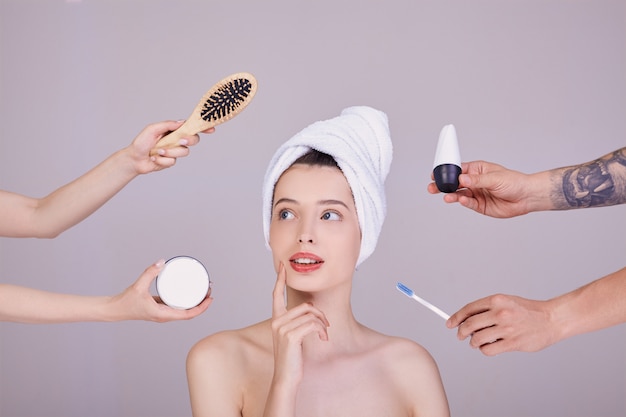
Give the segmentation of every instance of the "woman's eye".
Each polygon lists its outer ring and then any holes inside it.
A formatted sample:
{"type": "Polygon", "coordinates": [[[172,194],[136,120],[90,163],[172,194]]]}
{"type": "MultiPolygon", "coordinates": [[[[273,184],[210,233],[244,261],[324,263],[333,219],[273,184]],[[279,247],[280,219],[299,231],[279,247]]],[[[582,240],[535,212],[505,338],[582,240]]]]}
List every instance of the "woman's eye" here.
{"type": "Polygon", "coordinates": [[[286,210],[281,210],[278,215],[279,219],[282,220],[286,220],[291,219],[295,216],[290,211],[286,210]]]}
{"type": "Polygon", "coordinates": [[[338,213],[334,212],[326,212],[322,215],[322,219],[325,220],[333,220],[338,221],[336,220],[341,220],[341,216],[338,213]]]}

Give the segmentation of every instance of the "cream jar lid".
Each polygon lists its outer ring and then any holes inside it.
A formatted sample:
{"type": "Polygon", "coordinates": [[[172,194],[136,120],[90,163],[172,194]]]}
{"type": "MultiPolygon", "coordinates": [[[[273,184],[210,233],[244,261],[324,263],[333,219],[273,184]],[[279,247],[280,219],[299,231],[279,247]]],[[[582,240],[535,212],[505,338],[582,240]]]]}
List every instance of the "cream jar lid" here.
{"type": "Polygon", "coordinates": [[[163,303],[173,308],[180,309],[189,309],[194,307],[201,303],[207,296],[210,286],[209,274],[203,264],[195,258],[188,256],[177,256],[168,260],[159,274],[156,279],[156,290],[163,303]]]}

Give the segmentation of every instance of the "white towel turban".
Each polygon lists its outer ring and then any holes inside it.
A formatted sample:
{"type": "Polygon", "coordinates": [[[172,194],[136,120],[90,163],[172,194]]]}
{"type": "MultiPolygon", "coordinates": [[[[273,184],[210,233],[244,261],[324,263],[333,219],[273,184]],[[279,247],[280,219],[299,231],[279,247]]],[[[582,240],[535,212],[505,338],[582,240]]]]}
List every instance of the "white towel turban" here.
{"type": "Polygon", "coordinates": [[[266,172],[263,187],[263,223],[266,245],[269,249],[269,237],[274,187],[281,175],[301,156],[312,149],[333,156],[350,185],[354,199],[362,236],[361,247],[357,266],[372,254],[375,248],[386,213],[386,203],[384,183],[389,171],[392,159],[392,146],[386,114],[370,107],[362,106],[345,108],[338,117],[314,123],[305,128],[279,147],[272,159],[266,172]]]}

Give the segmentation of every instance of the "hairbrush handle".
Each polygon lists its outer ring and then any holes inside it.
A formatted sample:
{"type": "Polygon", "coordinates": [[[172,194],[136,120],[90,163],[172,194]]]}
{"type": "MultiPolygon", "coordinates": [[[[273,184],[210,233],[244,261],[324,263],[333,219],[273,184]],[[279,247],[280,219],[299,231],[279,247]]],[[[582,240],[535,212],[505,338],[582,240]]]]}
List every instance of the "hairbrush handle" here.
{"type": "Polygon", "coordinates": [[[188,119],[175,131],[168,134],[159,140],[150,153],[151,156],[158,153],[158,149],[170,148],[179,146],[180,139],[186,136],[192,136],[226,121],[231,119],[243,110],[250,102],[256,93],[257,87],[257,81],[253,75],[245,72],[233,74],[221,80],[206,92],[188,119]]]}
{"type": "Polygon", "coordinates": [[[214,126],[216,124],[207,122],[203,120],[196,120],[188,119],[177,129],[169,133],[161,138],[150,152],[150,156],[153,156],[157,154],[159,149],[167,149],[180,146],[180,140],[185,137],[190,137],[214,126]]]}

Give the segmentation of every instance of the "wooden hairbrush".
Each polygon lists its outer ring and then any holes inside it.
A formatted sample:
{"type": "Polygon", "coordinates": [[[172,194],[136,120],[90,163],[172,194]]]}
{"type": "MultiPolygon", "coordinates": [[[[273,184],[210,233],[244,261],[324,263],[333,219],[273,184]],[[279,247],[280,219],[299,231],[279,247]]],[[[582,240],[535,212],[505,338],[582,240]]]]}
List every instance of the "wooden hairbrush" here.
{"type": "Polygon", "coordinates": [[[216,83],[211,89],[207,91],[189,117],[178,129],[161,138],[149,154],[154,156],[159,149],[177,147],[181,138],[191,136],[231,119],[242,111],[251,101],[257,91],[257,81],[252,74],[243,72],[233,74],[216,83]]]}

